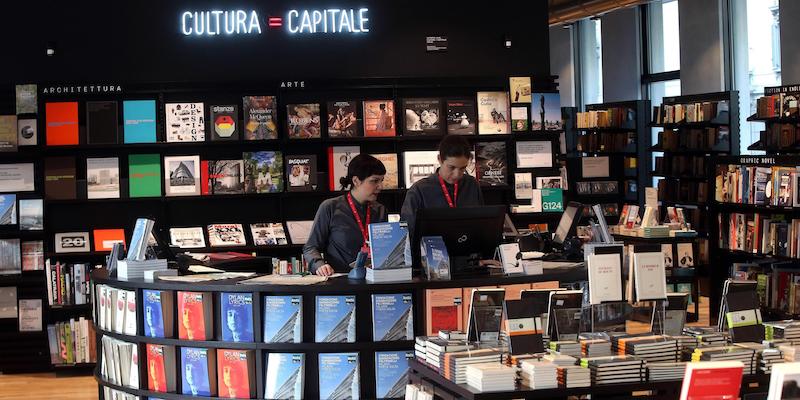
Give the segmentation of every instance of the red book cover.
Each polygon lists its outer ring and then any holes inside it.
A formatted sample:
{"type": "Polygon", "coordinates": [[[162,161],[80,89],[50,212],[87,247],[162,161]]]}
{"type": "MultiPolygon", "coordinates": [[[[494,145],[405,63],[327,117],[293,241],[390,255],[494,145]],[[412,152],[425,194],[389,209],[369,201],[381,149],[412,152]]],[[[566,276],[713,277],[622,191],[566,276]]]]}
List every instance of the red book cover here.
{"type": "Polygon", "coordinates": [[[328,147],[328,160],[329,164],[328,168],[329,186],[330,190],[332,191],[339,187],[339,182],[335,182],[336,178],[336,174],[333,173],[334,169],[334,152],[333,147],[328,147]]]}
{"type": "Polygon", "coordinates": [[[125,234],[124,229],[96,229],[93,231],[94,237],[95,251],[99,252],[106,251],[110,251],[113,249],[113,245],[118,242],[125,245],[125,234]]]}
{"type": "Polygon", "coordinates": [[[393,100],[367,100],[363,102],[363,111],[364,131],[366,137],[383,137],[396,135],[395,118],[395,109],[393,100]]]}
{"type": "Polygon", "coordinates": [[[153,344],[146,344],[147,364],[147,377],[149,390],[160,392],[166,392],[167,390],[164,355],[162,346],[153,344]]]}
{"type": "Polygon", "coordinates": [[[217,349],[218,387],[219,397],[228,398],[247,398],[251,397],[251,387],[250,376],[248,368],[248,351],[244,350],[217,349]]]}
{"type": "Polygon", "coordinates": [[[201,195],[210,195],[209,186],[208,161],[205,160],[201,162],[200,170],[201,174],[201,178],[200,180],[201,186],[201,195]]]}
{"type": "Polygon", "coordinates": [[[50,102],[45,104],[46,118],[46,145],[50,146],[67,145],[79,145],[78,102],[50,102]]]}
{"type": "Polygon", "coordinates": [[[743,371],[743,364],[738,361],[723,361],[719,362],[703,362],[689,363],[686,370],[680,400],[718,400],[737,399],[739,395],[743,371]]]}
{"type": "Polygon", "coordinates": [[[426,329],[427,335],[437,335],[440,330],[462,330],[461,310],[462,304],[462,294],[460,288],[452,288],[448,289],[432,289],[426,290],[426,329]]]}
{"type": "Polygon", "coordinates": [[[180,320],[179,327],[179,338],[183,340],[207,340],[205,329],[206,325],[204,318],[204,313],[203,294],[199,292],[178,292],[178,311],[180,320]]]}

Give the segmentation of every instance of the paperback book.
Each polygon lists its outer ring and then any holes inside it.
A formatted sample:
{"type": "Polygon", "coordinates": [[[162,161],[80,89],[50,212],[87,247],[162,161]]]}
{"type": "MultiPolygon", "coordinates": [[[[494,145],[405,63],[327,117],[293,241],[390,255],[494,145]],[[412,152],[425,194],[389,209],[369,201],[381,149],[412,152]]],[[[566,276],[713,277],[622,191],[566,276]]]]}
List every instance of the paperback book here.
{"type": "Polygon", "coordinates": [[[346,177],[349,164],[354,157],[360,154],[360,146],[333,146],[328,148],[328,158],[329,166],[328,170],[329,178],[329,187],[331,191],[339,191],[347,189],[340,182],[341,178],[346,177]]]}
{"type": "Polygon", "coordinates": [[[481,185],[492,186],[501,186],[507,184],[507,161],[506,146],[505,142],[481,142],[475,144],[476,164],[476,177],[481,185]]]}
{"type": "Polygon", "coordinates": [[[200,161],[199,156],[164,156],[165,178],[165,184],[166,196],[192,196],[201,194],[200,173],[200,161]]]}
{"type": "Polygon", "coordinates": [[[317,181],[317,160],[315,155],[292,155],[286,156],[286,160],[288,191],[313,191],[318,188],[317,181]]]}
{"type": "Polygon", "coordinates": [[[319,393],[321,399],[351,399],[356,400],[360,399],[359,362],[359,357],[358,353],[321,353],[319,356],[319,393]]]}
{"type": "Polygon", "coordinates": [[[129,196],[133,198],[142,197],[158,197],[162,196],[161,179],[162,174],[161,169],[161,162],[159,154],[130,154],[128,157],[129,179],[129,196]]]}
{"type": "Polygon", "coordinates": [[[17,198],[15,194],[7,194],[3,195],[0,195],[0,225],[18,225],[17,214],[17,198]]]}
{"type": "Polygon", "coordinates": [[[165,111],[166,115],[165,119],[166,137],[166,142],[200,142],[205,141],[205,115],[204,103],[201,102],[197,103],[169,103],[165,104],[165,111]]]}
{"type": "Polygon", "coordinates": [[[147,368],[148,389],[155,392],[167,393],[176,391],[176,383],[175,366],[176,360],[175,349],[173,346],[161,345],[148,343],[146,346],[147,368]]]}
{"type": "Polygon", "coordinates": [[[375,353],[375,366],[376,394],[378,398],[404,398],[406,386],[408,382],[408,375],[409,371],[408,364],[408,360],[413,357],[413,353],[406,351],[381,351],[375,353]]]}
{"type": "Polygon", "coordinates": [[[281,152],[277,151],[260,151],[256,152],[244,152],[243,157],[245,173],[244,182],[244,189],[245,193],[270,193],[283,191],[283,157],[281,152]]]}
{"type": "Polygon", "coordinates": [[[217,376],[218,380],[219,396],[225,398],[254,398],[256,394],[255,363],[255,351],[249,350],[217,349],[217,376]]]}
{"type": "Polygon", "coordinates": [[[148,337],[157,337],[161,338],[168,337],[173,337],[174,333],[173,325],[174,305],[173,292],[148,289],[143,289],[143,298],[144,334],[148,337]]]}
{"type": "Polygon", "coordinates": [[[208,231],[209,243],[211,247],[239,246],[243,246],[247,245],[242,224],[212,224],[207,227],[208,231]]]}
{"type": "Polygon", "coordinates": [[[244,127],[244,140],[265,140],[278,138],[277,123],[277,100],[275,96],[245,96],[243,99],[244,127]]]}
{"type": "Polygon", "coordinates": [[[531,103],[531,77],[509,77],[509,84],[511,99],[512,103],[531,103]]]}
{"type": "Polygon", "coordinates": [[[304,368],[305,354],[301,353],[269,353],[267,359],[267,367],[264,397],[268,399],[278,399],[301,400],[305,397],[303,396],[304,382],[304,368]]]}
{"type": "Polygon", "coordinates": [[[414,328],[412,295],[409,293],[402,294],[372,294],[372,301],[373,333],[373,341],[383,341],[414,340],[414,328]]]}
{"type": "Polygon", "coordinates": [[[22,271],[34,271],[43,270],[45,266],[44,253],[44,241],[26,241],[21,243],[22,271]]]}
{"type": "Polygon", "coordinates": [[[264,343],[301,343],[303,331],[302,305],[302,296],[296,295],[290,295],[286,296],[264,296],[264,343]]]}
{"type": "Polygon", "coordinates": [[[86,136],[88,144],[114,144],[118,143],[118,105],[116,101],[88,101],[86,104],[86,136]]]}
{"type": "Polygon", "coordinates": [[[171,245],[176,246],[182,249],[205,248],[206,245],[202,227],[188,227],[186,228],[171,228],[169,229],[171,245]]]}
{"type": "Polygon", "coordinates": [[[239,130],[238,105],[210,105],[210,118],[213,128],[211,138],[212,141],[234,141],[239,139],[239,130]]]}
{"type": "Polygon", "coordinates": [[[288,243],[283,224],[279,222],[280,223],[265,223],[251,224],[250,227],[255,246],[276,246],[287,245],[288,243]]]}
{"type": "Polygon", "coordinates": [[[79,144],[78,102],[49,102],[45,104],[46,140],[46,146],[75,145],[79,144]]]}
{"type": "Polygon", "coordinates": [[[531,127],[533,131],[546,131],[559,130],[563,129],[561,114],[560,93],[534,93],[532,97],[531,112],[531,127]]]}
{"type": "Polygon", "coordinates": [[[92,199],[120,198],[119,169],[119,160],[116,156],[107,158],[87,158],[86,162],[87,174],[87,198],[92,199]]]}
{"type": "Polygon", "coordinates": [[[397,269],[406,267],[405,260],[405,250],[408,233],[407,229],[401,226],[399,222],[388,222],[384,223],[372,223],[368,225],[369,237],[369,245],[372,262],[371,268],[375,270],[397,269]]]}
{"type": "Polygon", "coordinates": [[[236,342],[251,342],[254,340],[253,327],[253,293],[227,292],[222,292],[220,295],[220,320],[222,340],[236,342]]]}
{"type": "Polygon", "coordinates": [[[435,173],[437,168],[439,167],[438,156],[438,151],[407,151],[403,153],[404,174],[406,189],[411,188],[412,185],[418,181],[435,173]]]}
{"type": "Polygon", "coordinates": [[[333,138],[350,138],[363,136],[361,124],[362,120],[357,101],[333,101],[327,103],[328,137],[333,138]]]}
{"type": "Polygon", "coordinates": [[[123,123],[124,143],[153,143],[157,142],[156,105],[155,100],[128,100],[123,102],[123,123]]]}
{"type": "Polygon", "coordinates": [[[216,355],[213,349],[185,347],[180,348],[181,362],[181,375],[182,379],[181,394],[196,396],[215,396],[217,391],[216,362],[216,355]]]}
{"type": "Polygon", "coordinates": [[[513,132],[527,132],[529,127],[528,118],[528,108],[523,106],[511,106],[511,126],[513,132]]]}
{"type": "Polygon", "coordinates": [[[0,152],[16,152],[18,148],[17,121],[17,117],[13,115],[4,116],[0,114],[0,152]]]}
{"type": "Polygon", "coordinates": [[[356,341],[356,327],[355,296],[349,295],[341,296],[316,296],[315,319],[315,342],[320,343],[343,342],[352,343],[356,341]]]}
{"type": "Polygon", "coordinates": [[[37,120],[29,118],[17,118],[17,146],[33,146],[38,145],[38,137],[37,120]]]}
{"type": "Polygon", "coordinates": [[[382,162],[386,170],[386,174],[384,176],[383,189],[399,189],[398,174],[398,161],[396,153],[387,153],[385,154],[371,154],[377,159],[382,162]]]}
{"type": "Polygon", "coordinates": [[[202,292],[187,292],[179,291],[177,295],[178,299],[178,318],[179,316],[178,330],[179,338],[183,340],[210,340],[213,333],[213,319],[212,315],[213,305],[210,293],[202,292]]]}
{"type": "Polygon", "coordinates": [[[508,92],[477,92],[478,118],[478,134],[507,134],[511,132],[510,121],[508,92]]]}
{"type": "Polygon", "coordinates": [[[304,104],[287,104],[287,134],[289,139],[300,139],[321,138],[320,130],[321,128],[320,121],[320,105],[317,103],[308,103],[304,104]]]}
{"type": "Polygon", "coordinates": [[[15,96],[16,114],[33,114],[37,113],[38,106],[37,97],[37,84],[23,84],[21,85],[15,85],[15,96]]]}
{"type": "Polygon", "coordinates": [[[201,192],[204,194],[218,195],[223,194],[240,194],[244,193],[244,162],[241,160],[212,160],[200,162],[205,166],[206,178],[202,182],[201,192]]]}

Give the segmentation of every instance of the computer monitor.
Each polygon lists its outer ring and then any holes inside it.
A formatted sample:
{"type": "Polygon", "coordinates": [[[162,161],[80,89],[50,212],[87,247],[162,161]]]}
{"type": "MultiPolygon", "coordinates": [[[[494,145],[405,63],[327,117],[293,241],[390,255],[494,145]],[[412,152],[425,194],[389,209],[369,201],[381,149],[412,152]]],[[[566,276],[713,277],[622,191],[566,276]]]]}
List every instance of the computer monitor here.
{"type": "Polygon", "coordinates": [[[583,205],[577,202],[569,202],[552,237],[552,242],[558,245],[563,245],[564,242],[570,234],[574,234],[582,213],[583,205]]]}
{"type": "Polygon", "coordinates": [[[451,262],[451,276],[462,275],[477,272],[477,261],[481,259],[491,259],[494,255],[495,250],[502,241],[503,228],[506,210],[506,206],[479,206],[477,207],[442,208],[421,209],[417,211],[411,246],[413,262],[415,266],[420,266],[420,239],[425,236],[441,236],[444,240],[451,262]]]}

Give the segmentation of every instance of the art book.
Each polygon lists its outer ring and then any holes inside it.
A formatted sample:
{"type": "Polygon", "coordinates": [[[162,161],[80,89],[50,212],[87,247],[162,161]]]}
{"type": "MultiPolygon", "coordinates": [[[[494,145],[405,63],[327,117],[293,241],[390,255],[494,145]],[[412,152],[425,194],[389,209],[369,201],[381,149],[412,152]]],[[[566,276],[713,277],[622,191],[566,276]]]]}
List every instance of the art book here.
{"type": "Polygon", "coordinates": [[[361,125],[362,121],[361,114],[358,106],[358,102],[354,101],[333,101],[327,103],[327,116],[328,126],[327,124],[328,137],[333,138],[350,138],[363,136],[361,125]]]}
{"type": "Polygon", "coordinates": [[[22,85],[15,85],[16,114],[36,114],[38,109],[37,94],[37,84],[24,84],[22,85]]]}
{"type": "Polygon", "coordinates": [[[213,305],[210,293],[200,292],[188,292],[178,291],[178,298],[179,338],[183,340],[210,340],[213,333],[212,316],[213,305]]]}
{"type": "Polygon", "coordinates": [[[174,372],[174,368],[176,360],[175,355],[175,348],[171,346],[154,344],[147,343],[146,346],[147,370],[148,389],[155,392],[167,393],[176,391],[176,377],[174,372]]]}
{"type": "Polygon", "coordinates": [[[359,364],[359,358],[358,353],[319,353],[319,393],[321,399],[351,399],[356,400],[360,399],[359,364]]]}
{"type": "Polygon", "coordinates": [[[531,110],[531,127],[533,131],[543,131],[562,130],[563,128],[561,112],[560,95],[557,91],[553,93],[534,93],[532,97],[531,110]]]}
{"type": "Polygon", "coordinates": [[[48,157],[44,159],[45,177],[45,199],[63,200],[76,199],[76,160],[74,156],[61,156],[57,157],[48,157]]]}
{"type": "Polygon", "coordinates": [[[116,156],[107,158],[87,158],[86,162],[87,174],[87,198],[92,199],[120,198],[119,169],[119,160],[116,156]]]}
{"type": "Polygon", "coordinates": [[[302,296],[298,295],[288,295],[284,296],[264,296],[264,343],[301,343],[303,330],[302,313],[302,296]]]}
{"type": "Polygon", "coordinates": [[[476,177],[481,185],[490,186],[498,186],[507,185],[507,165],[506,142],[480,142],[475,144],[476,162],[476,177]]]}
{"type": "Polygon", "coordinates": [[[447,101],[446,105],[447,109],[447,134],[473,135],[477,132],[476,128],[477,117],[475,107],[475,101],[470,99],[455,99],[447,101]]]}
{"type": "Polygon", "coordinates": [[[239,139],[239,128],[238,105],[210,105],[210,120],[212,124],[212,128],[211,141],[234,141],[239,139]]]}
{"type": "Polygon", "coordinates": [[[86,135],[88,144],[114,144],[118,143],[118,103],[115,101],[88,101],[86,104],[86,135]]]}
{"type": "Polygon", "coordinates": [[[438,151],[407,151],[403,153],[404,173],[405,185],[408,190],[414,183],[435,173],[439,166],[438,157],[438,151]]]}
{"type": "Polygon", "coordinates": [[[317,181],[317,160],[315,155],[286,155],[286,173],[288,185],[287,188],[288,191],[313,191],[318,188],[317,181]]]}
{"type": "Polygon", "coordinates": [[[421,259],[426,276],[428,280],[450,280],[450,261],[447,249],[442,236],[423,236],[420,241],[421,253],[421,259]]]}
{"type": "Polygon", "coordinates": [[[236,342],[251,342],[254,340],[253,327],[253,293],[229,292],[222,292],[220,295],[220,320],[222,340],[236,342]]]}
{"type": "Polygon", "coordinates": [[[122,243],[125,247],[125,233],[124,229],[96,229],[93,231],[95,250],[97,252],[111,251],[115,243],[122,243]]]}
{"type": "Polygon", "coordinates": [[[289,139],[300,139],[321,138],[320,107],[319,103],[307,103],[303,104],[287,104],[287,134],[289,139]]]}
{"type": "Polygon", "coordinates": [[[279,223],[259,223],[250,225],[252,235],[255,246],[278,246],[287,245],[288,243],[283,223],[277,222],[279,223]]]}
{"type": "Polygon", "coordinates": [[[409,379],[408,376],[409,371],[408,360],[413,358],[413,352],[403,351],[380,351],[375,353],[375,369],[376,391],[377,397],[382,399],[405,398],[405,390],[409,379]]]}
{"type": "Polygon", "coordinates": [[[157,140],[156,109],[156,104],[155,100],[128,100],[123,102],[123,121],[124,143],[155,143],[157,140]]]}
{"type": "Polygon", "coordinates": [[[406,268],[404,252],[408,235],[407,229],[401,226],[399,222],[388,222],[384,223],[372,223],[368,225],[369,237],[369,244],[372,261],[371,269],[378,270],[406,268]]]}
{"type": "Polygon", "coordinates": [[[372,301],[373,333],[373,341],[383,341],[414,340],[414,328],[412,295],[409,293],[402,294],[372,294],[372,301]]]}
{"type": "Polygon", "coordinates": [[[528,118],[528,107],[524,106],[511,106],[511,126],[513,132],[527,132],[529,127],[528,118]]]}
{"type": "Polygon", "coordinates": [[[531,103],[531,77],[509,77],[509,84],[511,99],[512,103],[531,103]]]}
{"type": "Polygon", "coordinates": [[[17,117],[13,115],[4,116],[0,114],[0,152],[16,152],[18,149],[17,119],[17,117]]]}
{"type": "Polygon", "coordinates": [[[507,92],[477,92],[478,118],[478,134],[507,134],[511,132],[510,125],[509,104],[507,92]]]}
{"type": "Polygon", "coordinates": [[[245,96],[243,99],[244,127],[244,140],[266,140],[278,138],[277,125],[277,101],[275,96],[245,96]]]}
{"type": "Polygon", "coordinates": [[[304,384],[304,362],[305,358],[303,353],[269,353],[267,358],[265,390],[264,397],[268,399],[277,399],[300,400],[304,398],[303,394],[304,384]]]}
{"type": "Polygon", "coordinates": [[[329,167],[328,171],[329,177],[329,187],[331,191],[338,191],[345,190],[345,187],[341,184],[340,179],[347,176],[347,169],[351,160],[360,153],[360,146],[333,146],[328,148],[328,155],[329,167]]]}
{"type": "Polygon", "coordinates": [[[243,152],[243,158],[245,171],[244,186],[245,193],[267,193],[282,192],[284,187],[283,176],[284,172],[283,167],[283,157],[281,152],[277,151],[258,151],[256,152],[243,152]]]}
{"type": "Polygon", "coordinates": [[[202,248],[206,247],[203,231],[202,227],[189,227],[185,228],[171,228],[169,229],[171,245],[180,247],[181,249],[202,248]]]}
{"type": "Polygon", "coordinates": [[[200,173],[200,161],[199,156],[164,156],[164,167],[166,196],[189,196],[201,194],[200,173]]]}
{"type": "Polygon", "coordinates": [[[380,136],[396,136],[395,123],[394,100],[366,100],[363,102],[364,118],[364,126],[365,136],[369,137],[380,136]]]}
{"type": "Polygon", "coordinates": [[[242,225],[240,224],[212,224],[207,226],[208,232],[210,247],[237,246],[246,246],[246,241],[242,225]]]}
{"type": "Polygon", "coordinates": [[[6,194],[4,195],[0,195],[0,225],[17,225],[17,199],[15,194],[6,194]]]}
{"type": "Polygon", "coordinates": [[[182,394],[194,396],[215,396],[217,392],[216,365],[216,356],[214,349],[183,347],[180,349],[181,361],[181,375],[182,379],[181,392],[182,394]]]}
{"type": "Polygon", "coordinates": [[[21,243],[22,271],[33,271],[44,270],[45,265],[44,256],[44,241],[26,241],[21,243]]]}
{"type": "Polygon", "coordinates": [[[131,154],[128,156],[129,178],[129,195],[131,198],[146,197],[158,197],[162,196],[161,179],[162,174],[161,169],[161,162],[159,154],[131,154]]]}
{"type": "Polygon", "coordinates": [[[398,189],[399,185],[398,178],[398,161],[396,153],[387,153],[385,154],[371,154],[377,159],[382,162],[386,170],[386,174],[384,176],[383,189],[398,189]]]}
{"type": "Polygon", "coordinates": [[[240,194],[244,193],[244,164],[243,160],[211,160],[207,161],[202,161],[200,165],[205,165],[206,179],[201,180],[202,185],[201,190],[202,194],[211,194],[215,195],[226,194],[240,194]]]}
{"type": "Polygon", "coordinates": [[[428,99],[403,99],[404,121],[404,135],[437,135],[442,133],[442,122],[441,99],[430,98],[428,99]]]}
{"type": "Polygon", "coordinates": [[[315,319],[315,342],[320,343],[343,342],[352,343],[356,341],[356,327],[355,296],[349,295],[343,295],[341,296],[316,296],[315,319]]]}
{"type": "Polygon", "coordinates": [[[426,335],[438,335],[438,331],[463,331],[462,314],[462,292],[461,288],[448,288],[444,289],[429,289],[425,291],[426,301],[426,335]]]}
{"type": "Polygon", "coordinates": [[[33,146],[38,145],[38,137],[37,120],[28,118],[17,118],[17,142],[18,146],[33,146]]]}
{"type": "Polygon", "coordinates": [[[146,337],[173,337],[173,317],[174,313],[173,309],[174,305],[173,295],[173,291],[161,291],[159,290],[143,289],[144,331],[146,337]]]}
{"type": "Polygon", "coordinates": [[[196,103],[169,103],[165,104],[165,116],[166,142],[200,142],[205,141],[205,118],[204,103],[200,102],[196,103]]]}
{"type": "Polygon", "coordinates": [[[217,376],[218,380],[219,396],[225,398],[254,398],[256,394],[255,365],[255,352],[252,350],[217,349],[217,376]]]}
{"type": "Polygon", "coordinates": [[[69,145],[79,145],[78,102],[49,102],[45,104],[46,140],[46,145],[50,146],[69,145]]]}

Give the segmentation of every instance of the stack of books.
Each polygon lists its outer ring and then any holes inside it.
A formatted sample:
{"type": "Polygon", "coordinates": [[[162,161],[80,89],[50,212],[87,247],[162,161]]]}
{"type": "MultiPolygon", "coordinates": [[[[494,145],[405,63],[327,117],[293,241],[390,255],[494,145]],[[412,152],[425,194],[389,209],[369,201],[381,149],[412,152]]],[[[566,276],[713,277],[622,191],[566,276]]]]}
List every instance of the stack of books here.
{"type": "Polygon", "coordinates": [[[575,366],[578,360],[574,357],[567,355],[555,353],[550,353],[545,355],[541,358],[546,361],[554,363],[557,367],[570,366],[575,366]]]}
{"type": "Polygon", "coordinates": [[[484,363],[482,364],[469,365],[466,370],[467,380],[468,385],[482,392],[495,391],[514,391],[516,388],[516,369],[499,363],[484,363]]]}
{"type": "Polygon", "coordinates": [[[800,360],[799,354],[800,352],[800,347],[793,345],[778,345],[778,349],[782,352],[784,360],[787,362],[795,362],[800,360]]]}
{"type": "Polygon", "coordinates": [[[534,390],[556,388],[558,387],[558,378],[557,367],[554,363],[542,361],[525,360],[520,363],[521,373],[521,383],[526,386],[534,390]]]}
{"type": "Polygon", "coordinates": [[[714,346],[724,346],[727,342],[728,335],[727,332],[718,332],[713,329],[715,328],[707,327],[684,327],[684,334],[694,337],[703,345],[714,346]]]}
{"type": "Polygon", "coordinates": [[[612,352],[611,342],[609,340],[601,339],[589,339],[580,341],[581,347],[581,357],[589,357],[591,358],[609,356],[613,355],[612,352]]]}
{"type": "Polygon", "coordinates": [[[415,358],[420,362],[427,365],[427,341],[431,339],[435,338],[435,336],[416,336],[415,339],[415,358]]]}
{"type": "Polygon", "coordinates": [[[642,238],[666,238],[670,237],[670,230],[669,226],[663,225],[658,226],[642,227],[642,238]]]}
{"type": "Polygon", "coordinates": [[[167,259],[153,259],[149,260],[138,261],[128,260],[120,260],[117,264],[117,276],[121,279],[132,279],[136,278],[140,279],[144,278],[146,271],[164,271],[168,269],[167,263],[167,259]]]}
{"type": "Polygon", "coordinates": [[[687,335],[682,335],[680,336],[664,336],[668,338],[676,341],[680,354],[686,354],[686,350],[690,354],[695,348],[699,346],[699,341],[696,337],[687,335]]]}
{"type": "Polygon", "coordinates": [[[687,362],[667,362],[647,363],[648,375],[648,380],[653,382],[660,381],[665,381],[682,380],[685,374],[686,366],[687,362]]]}
{"type": "Polygon", "coordinates": [[[589,369],[578,366],[565,366],[557,368],[558,374],[558,380],[559,386],[567,388],[587,387],[591,386],[591,375],[589,369]]]}
{"type": "Polygon", "coordinates": [[[587,358],[581,360],[581,367],[589,369],[593,384],[628,383],[641,382],[646,379],[646,374],[645,361],[631,356],[608,356],[610,357],[587,358]]]}
{"type": "Polygon", "coordinates": [[[621,337],[613,339],[614,347],[616,351],[617,355],[632,355],[649,362],[674,362],[679,360],[679,348],[676,341],[667,337],[660,335],[644,335],[646,336],[621,337]]]}
{"type": "Polygon", "coordinates": [[[692,354],[691,361],[695,362],[700,361],[740,361],[744,365],[743,374],[755,374],[758,367],[756,351],[747,348],[735,346],[723,346],[721,347],[705,347],[697,348],[692,354]]]}
{"type": "Polygon", "coordinates": [[[549,348],[554,351],[558,352],[559,354],[577,357],[581,357],[581,344],[576,341],[551,341],[549,344],[549,348]]]}
{"type": "Polygon", "coordinates": [[[467,367],[471,365],[491,363],[495,363],[499,364],[504,362],[503,353],[497,349],[470,349],[465,351],[455,352],[449,352],[444,354],[440,371],[440,375],[458,384],[462,384],[467,383],[467,367]]]}
{"type": "Polygon", "coordinates": [[[765,328],[765,338],[768,340],[777,340],[781,339],[788,340],[796,340],[800,339],[800,321],[786,320],[787,321],[764,322],[763,324],[765,328]]]}
{"type": "Polygon", "coordinates": [[[783,352],[778,349],[771,349],[767,348],[769,349],[764,349],[759,352],[758,364],[758,368],[762,373],[766,374],[770,374],[774,365],[784,363],[784,359],[783,352]]]}
{"type": "Polygon", "coordinates": [[[441,373],[445,353],[462,351],[475,347],[470,345],[465,341],[461,340],[455,340],[449,341],[436,337],[428,340],[425,347],[426,351],[426,363],[435,370],[441,373]]]}

